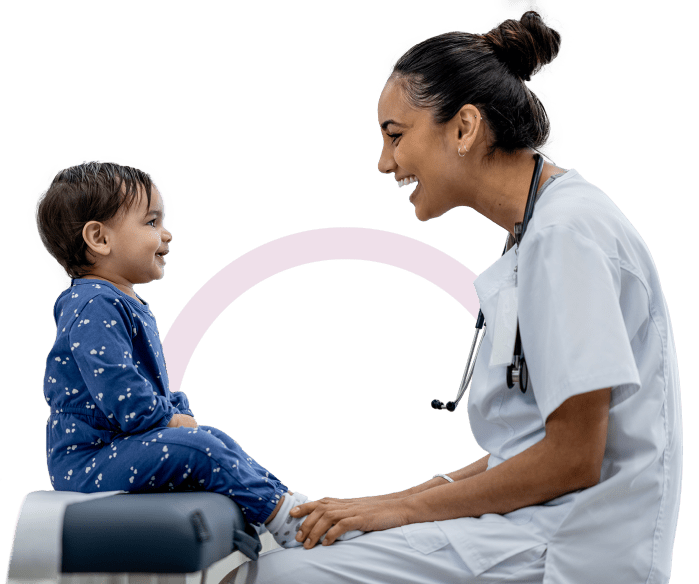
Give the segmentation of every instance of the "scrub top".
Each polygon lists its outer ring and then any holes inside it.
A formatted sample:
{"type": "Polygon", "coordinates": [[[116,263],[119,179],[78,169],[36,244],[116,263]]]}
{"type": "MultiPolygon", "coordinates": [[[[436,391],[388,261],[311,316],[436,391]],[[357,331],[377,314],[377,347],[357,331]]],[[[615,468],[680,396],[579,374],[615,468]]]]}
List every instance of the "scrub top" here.
{"type": "Polygon", "coordinates": [[[594,487],[570,493],[541,505],[526,507],[502,516],[494,514],[439,522],[440,527],[468,567],[477,575],[513,555],[543,544],[547,545],[544,583],[588,584],[592,582],[657,583],[669,581],[672,549],[679,508],[682,456],[682,435],[679,376],[670,318],[653,260],[641,237],[611,200],[572,169],[550,183],[541,195],[520,246],[514,246],[476,279],[475,286],[488,329],[475,368],[468,402],[469,420],[477,443],[490,454],[489,469],[516,455],[545,437],[545,419],[567,399],[575,395],[612,386],[608,432],[600,482],[594,487]],[[505,364],[491,364],[494,333],[497,328],[498,300],[509,292],[517,301],[522,344],[529,372],[529,389],[523,395],[518,386],[507,388],[505,364]]]}

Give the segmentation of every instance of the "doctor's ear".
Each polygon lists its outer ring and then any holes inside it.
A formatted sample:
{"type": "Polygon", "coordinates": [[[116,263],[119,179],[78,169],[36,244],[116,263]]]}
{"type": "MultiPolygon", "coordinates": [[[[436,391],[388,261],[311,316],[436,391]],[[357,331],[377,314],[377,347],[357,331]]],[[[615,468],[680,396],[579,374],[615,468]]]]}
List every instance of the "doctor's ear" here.
{"type": "Polygon", "coordinates": [[[111,243],[107,228],[103,223],[95,221],[90,221],[84,225],[82,232],[83,239],[88,247],[88,251],[94,255],[103,256],[109,255],[111,248],[111,243]]]}
{"type": "Polygon", "coordinates": [[[462,107],[454,117],[454,121],[458,130],[458,135],[459,147],[464,151],[469,151],[476,142],[478,138],[479,130],[483,122],[480,112],[474,105],[468,104],[462,107]]]}

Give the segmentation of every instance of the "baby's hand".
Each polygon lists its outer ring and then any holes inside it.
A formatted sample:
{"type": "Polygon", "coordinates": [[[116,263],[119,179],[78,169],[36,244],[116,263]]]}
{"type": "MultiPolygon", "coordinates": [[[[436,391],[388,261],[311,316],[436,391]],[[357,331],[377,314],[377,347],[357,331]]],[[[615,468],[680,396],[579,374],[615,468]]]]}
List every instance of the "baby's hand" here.
{"type": "Polygon", "coordinates": [[[197,428],[198,425],[195,419],[191,416],[184,414],[175,414],[171,419],[167,425],[167,427],[172,428],[180,427],[184,426],[185,427],[197,428]]]}

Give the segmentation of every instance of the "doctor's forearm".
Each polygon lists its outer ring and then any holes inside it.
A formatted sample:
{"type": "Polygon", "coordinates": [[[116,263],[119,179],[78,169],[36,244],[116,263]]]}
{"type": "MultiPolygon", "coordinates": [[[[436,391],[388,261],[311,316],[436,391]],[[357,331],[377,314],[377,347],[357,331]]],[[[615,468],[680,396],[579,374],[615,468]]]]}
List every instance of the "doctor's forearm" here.
{"type": "MultiPolygon", "coordinates": [[[[360,498],[355,500],[371,500],[376,501],[402,499],[448,483],[443,477],[435,477],[424,483],[402,491],[384,495],[360,498]]],[[[471,464],[459,470],[448,473],[448,475],[455,481],[463,480],[484,472],[487,468],[489,458],[490,454],[471,464]]]]}
{"type": "Polygon", "coordinates": [[[487,470],[490,454],[488,454],[474,463],[456,471],[449,473],[449,476],[456,481],[467,479],[482,473],[487,470]]]}
{"type": "MultiPolygon", "coordinates": [[[[487,513],[504,514],[526,506],[542,503],[572,491],[591,486],[594,482],[585,471],[586,467],[567,462],[557,455],[552,445],[544,439],[518,455],[487,471],[471,475],[467,478],[457,477],[460,470],[450,476],[456,479],[454,483],[446,483],[417,493],[403,500],[409,523],[443,520],[461,517],[478,517],[487,513]]],[[[476,464],[487,461],[487,457],[476,464]]]]}
{"type": "Polygon", "coordinates": [[[526,506],[535,505],[561,496],[567,493],[596,485],[600,478],[607,437],[611,387],[580,394],[569,398],[546,418],[546,434],[542,440],[491,469],[467,478],[433,488],[402,500],[404,519],[411,523],[466,517],[478,517],[487,513],[504,514],[526,506]]]}
{"type": "MultiPolygon", "coordinates": [[[[455,471],[447,473],[454,481],[459,481],[470,478],[486,471],[490,454],[467,466],[455,471]]],[[[406,496],[415,495],[430,489],[444,485],[448,483],[443,477],[436,477],[426,482],[416,486],[401,493],[402,496],[406,496]]]]}

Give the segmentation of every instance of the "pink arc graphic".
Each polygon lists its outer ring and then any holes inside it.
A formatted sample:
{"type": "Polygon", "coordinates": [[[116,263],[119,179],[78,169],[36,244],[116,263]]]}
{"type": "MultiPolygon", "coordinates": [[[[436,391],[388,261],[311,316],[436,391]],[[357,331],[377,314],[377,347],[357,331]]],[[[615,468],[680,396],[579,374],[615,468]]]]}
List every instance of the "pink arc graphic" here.
{"type": "Polygon", "coordinates": [[[190,300],[175,320],[164,342],[165,352],[168,358],[168,371],[171,391],[179,391],[188,364],[198,344],[214,321],[234,300],[265,279],[289,269],[314,262],[343,259],[372,261],[400,268],[422,277],[448,293],[476,318],[480,306],[473,285],[476,275],[458,261],[433,247],[408,237],[389,232],[363,228],[328,228],[303,232],[283,237],[263,245],[234,260],[209,280],[190,300]]]}

